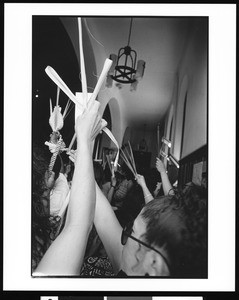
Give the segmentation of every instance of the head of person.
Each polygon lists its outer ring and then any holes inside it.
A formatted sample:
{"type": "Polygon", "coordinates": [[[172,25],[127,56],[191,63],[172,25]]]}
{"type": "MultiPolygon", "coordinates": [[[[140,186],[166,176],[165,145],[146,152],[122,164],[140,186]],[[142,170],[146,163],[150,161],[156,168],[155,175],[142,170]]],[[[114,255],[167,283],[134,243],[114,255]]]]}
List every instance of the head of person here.
{"type": "Polygon", "coordinates": [[[131,229],[126,230],[126,234],[122,234],[122,244],[124,244],[122,255],[122,270],[129,276],[169,276],[175,278],[206,278],[207,273],[207,196],[199,187],[193,186],[184,193],[179,193],[172,196],[163,197],[153,200],[146,204],[134,221],[131,229]]]}
{"type": "Polygon", "coordinates": [[[158,182],[161,182],[161,177],[159,173],[156,168],[152,168],[148,170],[147,170],[144,175],[145,181],[148,188],[151,193],[154,191],[158,182]]]}
{"type": "Polygon", "coordinates": [[[134,184],[127,194],[123,202],[121,209],[121,214],[123,217],[123,222],[121,224],[123,227],[129,223],[136,218],[141,210],[145,203],[145,200],[143,195],[141,186],[137,184],[134,184]]]}

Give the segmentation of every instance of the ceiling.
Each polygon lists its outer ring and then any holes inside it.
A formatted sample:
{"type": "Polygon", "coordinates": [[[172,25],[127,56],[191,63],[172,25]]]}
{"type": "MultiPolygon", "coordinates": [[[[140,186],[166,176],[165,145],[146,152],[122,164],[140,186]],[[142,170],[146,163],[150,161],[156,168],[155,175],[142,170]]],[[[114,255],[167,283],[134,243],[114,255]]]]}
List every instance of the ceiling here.
{"type": "MultiPolygon", "coordinates": [[[[143,79],[138,83],[136,91],[130,91],[130,84],[123,84],[118,88],[115,81],[112,88],[106,94],[105,87],[102,88],[101,97],[109,97],[109,94],[116,97],[121,107],[121,111],[127,123],[130,127],[143,127],[145,123],[148,129],[155,128],[157,124],[164,116],[171,102],[177,74],[178,67],[186,47],[192,25],[193,19],[184,17],[159,17],[155,18],[150,17],[133,17],[131,36],[129,45],[137,52],[137,59],[143,59],[146,63],[143,79]]],[[[111,53],[117,54],[119,48],[127,46],[130,24],[130,17],[96,17],[82,19],[85,31],[89,34],[89,46],[93,48],[89,56],[86,45],[84,45],[84,52],[86,67],[91,68],[88,64],[95,62],[98,77],[102,69],[105,59],[109,57],[111,53]]],[[[79,61],[78,33],[76,21],[71,18],[61,18],[61,20],[67,30],[75,49],[79,61]]]]}
{"type": "MultiPolygon", "coordinates": [[[[144,74],[135,91],[130,91],[130,85],[124,84],[121,89],[114,85],[109,89],[102,85],[99,97],[108,100],[115,96],[120,107],[120,113],[125,123],[132,128],[140,128],[153,131],[165,115],[172,99],[179,64],[184,54],[193,24],[193,17],[141,18],[133,18],[130,46],[137,52],[137,59],[143,59],[146,63],[144,74]]],[[[80,69],[79,58],[79,35],[77,17],[34,16],[33,21],[33,38],[32,75],[33,99],[33,135],[44,141],[50,132],[49,121],[49,97],[55,106],[56,95],[56,86],[46,74],[44,69],[49,65],[54,68],[73,93],[81,91],[81,84],[79,76],[80,69]],[[39,98],[35,98],[35,94],[39,94],[39,98]]],[[[117,54],[119,48],[127,46],[130,23],[130,17],[96,17],[82,19],[84,54],[86,69],[88,92],[93,91],[106,59],[112,53],[117,54]]],[[[62,131],[67,143],[71,140],[74,129],[74,110],[72,109],[64,124],[62,131]]],[[[60,96],[60,106],[65,107],[68,97],[62,92],[60,96]]]]}

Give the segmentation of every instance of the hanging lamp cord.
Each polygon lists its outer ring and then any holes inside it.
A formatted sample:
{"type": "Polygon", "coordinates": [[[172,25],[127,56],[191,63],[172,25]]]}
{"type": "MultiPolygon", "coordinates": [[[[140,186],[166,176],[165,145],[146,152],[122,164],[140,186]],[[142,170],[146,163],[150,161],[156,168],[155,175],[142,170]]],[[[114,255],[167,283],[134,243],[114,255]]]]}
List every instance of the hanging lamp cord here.
{"type": "Polygon", "coordinates": [[[130,25],[129,33],[128,42],[127,46],[129,46],[131,34],[132,24],[133,18],[131,18],[130,25]]]}

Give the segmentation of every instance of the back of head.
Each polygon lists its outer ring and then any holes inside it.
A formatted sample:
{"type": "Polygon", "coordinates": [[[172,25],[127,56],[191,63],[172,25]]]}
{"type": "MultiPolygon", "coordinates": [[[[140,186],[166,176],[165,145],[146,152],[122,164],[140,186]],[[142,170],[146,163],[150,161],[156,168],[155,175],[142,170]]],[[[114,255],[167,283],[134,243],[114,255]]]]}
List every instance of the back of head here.
{"type": "Polygon", "coordinates": [[[152,168],[148,170],[147,170],[144,175],[146,184],[150,192],[151,192],[152,194],[155,189],[158,182],[161,182],[161,178],[160,174],[157,170],[156,168],[152,168]]]}
{"type": "Polygon", "coordinates": [[[173,196],[162,197],[159,199],[155,199],[147,204],[143,209],[142,216],[146,222],[146,230],[145,239],[150,244],[159,247],[164,247],[169,258],[171,268],[170,271],[170,276],[178,278],[205,278],[207,275],[207,196],[203,189],[196,186],[192,186],[183,193],[177,193],[173,196]]]}
{"type": "Polygon", "coordinates": [[[122,205],[121,210],[122,214],[124,217],[125,223],[120,225],[126,226],[125,225],[128,223],[134,221],[137,216],[140,212],[143,206],[144,206],[145,200],[143,195],[141,186],[140,186],[137,184],[133,184],[132,188],[130,189],[125,198],[122,205]]]}

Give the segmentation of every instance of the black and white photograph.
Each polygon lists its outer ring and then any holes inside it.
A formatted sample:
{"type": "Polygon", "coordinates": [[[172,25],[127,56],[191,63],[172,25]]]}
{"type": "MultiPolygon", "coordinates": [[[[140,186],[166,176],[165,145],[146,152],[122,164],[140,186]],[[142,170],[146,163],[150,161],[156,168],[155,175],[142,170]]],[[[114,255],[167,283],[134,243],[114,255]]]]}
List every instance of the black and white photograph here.
{"type": "MultiPolygon", "coordinates": [[[[207,93],[208,18],[187,17],[159,18],[124,17],[104,18],[33,16],[33,54],[32,58],[33,74],[32,116],[33,134],[32,233],[32,266],[33,276],[77,276],[88,277],[163,276],[181,278],[207,278],[207,93]],[[92,131],[92,149],[86,149],[92,157],[90,165],[78,164],[82,173],[77,174],[75,156],[79,151],[77,118],[84,118],[84,107],[88,108],[93,100],[100,103],[92,131]],[[103,158],[102,148],[108,145],[117,148],[114,155],[108,151],[103,158]],[[82,197],[88,185],[91,191],[82,197]],[[186,159],[180,173],[180,163],[186,159]],[[50,153],[45,160],[43,151],[50,153]],[[83,112],[77,117],[82,106],[83,112]],[[96,181],[96,189],[92,181],[96,181]],[[91,200],[91,207],[87,208],[91,200]]],[[[87,155],[84,151],[81,155],[86,163],[87,155]]]]}
{"type": "MultiPolygon", "coordinates": [[[[11,91],[4,94],[14,102],[22,102],[21,111],[17,106],[5,107],[9,117],[9,134],[18,132],[15,142],[24,156],[6,156],[11,166],[13,158],[19,159],[21,165],[18,184],[13,189],[21,199],[13,210],[19,209],[16,217],[21,220],[21,233],[13,243],[22,244],[22,238],[27,239],[22,261],[15,275],[11,272],[15,259],[11,260],[10,246],[14,230],[7,218],[5,225],[6,261],[5,286],[11,289],[10,276],[16,276],[25,282],[20,289],[88,290],[207,290],[220,289],[233,290],[235,258],[234,223],[235,210],[234,161],[234,139],[225,128],[234,122],[234,115],[230,115],[228,120],[224,120],[225,127],[215,127],[222,122],[221,109],[227,110],[228,114],[234,113],[235,89],[233,62],[219,67],[224,49],[218,48],[219,60],[215,59],[216,51],[214,41],[217,37],[214,23],[216,14],[213,3],[209,8],[202,6],[182,5],[174,11],[170,5],[148,5],[118,5],[98,4],[87,9],[87,5],[59,3],[55,4],[6,4],[6,27],[9,33],[6,37],[7,44],[14,42],[15,51],[25,43],[27,60],[25,66],[21,58],[22,51],[16,52],[13,60],[19,61],[6,72],[7,80],[11,76],[11,82],[6,85],[11,91]],[[27,14],[12,25],[15,29],[23,23],[27,29],[25,42],[21,35],[13,36],[9,21],[23,11],[27,14]],[[229,260],[220,264],[227,269],[219,275],[214,253],[230,248],[229,260]],[[221,204],[227,191],[228,235],[218,222],[225,213],[221,204]],[[226,144],[230,152],[227,165],[222,162],[222,144],[226,144]],[[223,75],[225,81],[231,73],[232,81],[224,83],[229,89],[217,84],[223,75]],[[14,69],[23,72],[17,79],[22,82],[16,86],[14,69]],[[22,181],[27,187],[21,194],[19,185],[22,181]],[[225,240],[219,244],[218,232],[222,233],[225,240]],[[225,77],[224,68],[230,68],[230,72],[225,77]],[[215,179],[218,173],[227,178],[215,179]],[[140,286],[139,279],[146,283],[140,286]],[[224,100],[229,106],[222,106],[224,100]],[[25,215],[18,216],[24,210],[25,215]]],[[[235,6],[227,4],[224,14],[232,17],[227,27],[233,30],[235,6]]],[[[222,35],[228,40],[230,58],[235,55],[234,32],[231,41],[225,30],[222,35]]],[[[12,212],[8,203],[5,208],[7,214],[12,212]]],[[[10,189],[9,184],[5,192],[9,197],[10,189]]],[[[222,7],[218,5],[219,20],[222,7]]],[[[12,60],[8,54],[6,64],[12,60]]],[[[14,283],[15,288],[19,289],[18,283],[14,283]]]]}

